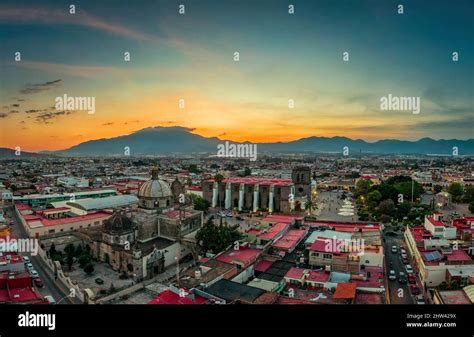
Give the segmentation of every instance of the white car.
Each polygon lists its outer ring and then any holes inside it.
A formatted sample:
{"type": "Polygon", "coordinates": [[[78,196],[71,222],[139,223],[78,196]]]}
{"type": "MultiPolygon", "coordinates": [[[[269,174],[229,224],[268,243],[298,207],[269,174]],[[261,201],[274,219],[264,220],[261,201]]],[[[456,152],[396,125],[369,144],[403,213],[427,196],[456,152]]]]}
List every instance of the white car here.
{"type": "Polygon", "coordinates": [[[397,253],[398,249],[397,250],[397,246],[394,245],[394,247],[393,245],[391,249],[392,253],[397,253]]]}
{"type": "Polygon", "coordinates": [[[27,263],[26,266],[29,271],[30,269],[30,271],[34,269],[34,267],[31,263],[27,263]]]}
{"type": "Polygon", "coordinates": [[[402,248],[401,247],[400,252],[402,255],[405,254],[406,254],[406,250],[402,248]]]}
{"type": "Polygon", "coordinates": [[[404,258],[408,258],[407,254],[406,253],[402,253],[401,256],[402,260],[404,258]]]}
{"type": "Polygon", "coordinates": [[[408,264],[408,265],[405,266],[406,270],[407,273],[409,274],[414,272],[412,266],[408,264]]]}
{"type": "Polygon", "coordinates": [[[423,305],[425,304],[425,299],[424,301],[423,294],[422,296],[421,294],[417,296],[416,299],[416,304],[423,305]]]}
{"type": "Polygon", "coordinates": [[[25,264],[31,263],[30,262],[30,258],[27,256],[23,256],[23,260],[25,264]]]}
{"type": "Polygon", "coordinates": [[[32,277],[32,278],[36,278],[40,276],[39,275],[36,270],[32,269],[31,271],[30,269],[30,273],[32,277]]]}
{"type": "Polygon", "coordinates": [[[44,295],[44,299],[45,299],[51,304],[56,304],[56,303],[55,299],[51,296],[50,295],[46,295],[45,297],[44,295]]]}
{"type": "Polygon", "coordinates": [[[394,270],[390,270],[389,275],[389,280],[393,281],[397,279],[397,276],[395,271],[394,270]]]}

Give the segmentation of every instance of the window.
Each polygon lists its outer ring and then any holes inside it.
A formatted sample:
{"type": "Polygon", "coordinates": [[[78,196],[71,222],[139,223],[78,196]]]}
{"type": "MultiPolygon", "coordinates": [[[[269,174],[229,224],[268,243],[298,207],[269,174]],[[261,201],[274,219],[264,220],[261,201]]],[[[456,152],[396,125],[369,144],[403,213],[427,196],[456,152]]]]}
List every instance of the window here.
{"type": "Polygon", "coordinates": [[[327,259],[331,259],[332,258],[332,254],[323,254],[323,258],[327,259]]]}
{"type": "Polygon", "coordinates": [[[56,230],[52,229],[47,232],[49,233],[55,233],[55,231],[56,230]]]}

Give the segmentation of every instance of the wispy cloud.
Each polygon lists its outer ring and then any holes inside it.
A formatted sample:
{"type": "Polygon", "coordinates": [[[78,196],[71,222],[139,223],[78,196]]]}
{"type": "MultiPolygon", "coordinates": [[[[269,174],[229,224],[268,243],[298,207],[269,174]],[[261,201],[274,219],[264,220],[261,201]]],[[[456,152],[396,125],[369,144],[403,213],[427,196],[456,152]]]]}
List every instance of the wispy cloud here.
{"type": "Polygon", "coordinates": [[[56,24],[74,25],[83,26],[132,39],[150,42],[154,41],[158,43],[159,39],[154,36],[114,23],[105,20],[94,16],[81,9],[77,9],[76,14],[70,14],[66,7],[63,10],[44,8],[14,7],[0,7],[0,18],[3,22],[19,24],[17,23],[56,24]]]}
{"type": "MultiPolygon", "coordinates": [[[[51,81],[43,83],[37,84],[27,84],[24,88],[20,90],[20,93],[25,95],[38,93],[44,91],[48,90],[59,85],[61,81],[63,80],[59,79],[57,80],[51,81]]],[[[19,106],[19,104],[15,104],[12,106],[19,106]]]]}

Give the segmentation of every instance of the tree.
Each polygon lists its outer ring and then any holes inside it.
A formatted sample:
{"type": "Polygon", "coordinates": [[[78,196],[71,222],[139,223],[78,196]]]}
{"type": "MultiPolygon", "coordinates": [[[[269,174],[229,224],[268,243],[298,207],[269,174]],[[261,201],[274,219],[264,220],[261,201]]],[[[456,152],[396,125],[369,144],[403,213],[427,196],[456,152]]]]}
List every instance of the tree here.
{"type": "Polygon", "coordinates": [[[466,203],[469,203],[474,202],[474,186],[466,186],[464,190],[464,194],[462,198],[462,201],[466,203]]]}
{"type": "Polygon", "coordinates": [[[201,172],[198,168],[196,164],[192,164],[188,167],[188,171],[191,173],[199,174],[201,172]]]}
{"type": "Polygon", "coordinates": [[[218,173],[214,176],[214,180],[219,183],[220,183],[224,180],[224,176],[220,173],[218,173]]]}
{"type": "Polygon", "coordinates": [[[362,179],[357,182],[354,194],[356,198],[360,196],[364,196],[368,194],[369,191],[373,181],[367,180],[362,179]]]}
{"type": "Polygon", "coordinates": [[[406,202],[402,202],[404,203],[399,204],[397,208],[396,215],[399,220],[401,220],[405,217],[407,217],[412,207],[410,203],[406,202]]]}
{"type": "Polygon", "coordinates": [[[75,251],[75,249],[74,244],[70,243],[66,245],[64,249],[64,252],[68,254],[66,255],[74,255],[75,251]]]}
{"type": "Polygon", "coordinates": [[[377,210],[378,210],[379,213],[382,214],[389,216],[393,216],[395,212],[395,206],[393,200],[389,199],[388,199],[381,202],[380,203],[377,210]]]}
{"type": "Polygon", "coordinates": [[[424,191],[422,187],[418,182],[414,181],[412,182],[411,177],[407,177],[411,179],[408,181],[400,182],[394,185],[395,189],[399,192],[398,193],[403,195],[405,201],[406,200],[410,200],[411,202],[412,194],[412,187],[413,189],[413,200],[419,198],[424,191]]]}
{"type": "Polygon", "coordinates": [[[91,257],[88,253],[84,253],[78,258],[78,262],[81,268],[87,265],[91,261],[91,257]]]}
{"type": "Polygon", "coordinates": [[[470,202],[468,207],[470,212],[473,213],[474,213],[474,201],[473,201],[471,202],[470,202]]]}
{"type": "Polygon", "coordinates": [[[442,186],[440,185],[434,185],[433,188],[433,192],[436,194],[441,192],[442,190],[442,186]]]}
{"type": "Polygon", "coordinates": [[[237,225],[233,226],[229,226],[226,224],[222,224],[216,225],[213,220],[210,219],[196,234],[196,240],[201,251],[205,253],[210,252],[216,254],[222,251],[235,242],[241,239],[241,234],[238,229],[240,227],[237,225]]]}
{"type": "Polygon", "coordinates": [[[197,195],[193,194],[191,194],[191,199],[193,203],[193,206],[195,210],[204,211],[202,212],[207,213],[210,206],[210,202],[205,199],[197,195]]]}
{"type": "Polygon", "coordinates": [[[76,254],[76,256],[80,256],[83,252],[83,248],[81,244],[79,244],[76,248],[75,256],[76,254]]]}
{"type": "Polygon", "coordinates": [[[55,246],[54,242],[53,242],[50,247],[49,252],[51,258],[56,252],[55,246]]]}
{"type": "Polygon", "coordinates": [[[68,253],[66,259],[66,263],[68,267],[68,270],[71,271],[72,269],[72,267],[74,259],[73,255],[70,253],[68,253]]]}
{"type": "Polygon", "coordinates": [[[249,167],[245,167],[244,171],[243,175],[244,173],[244,176],[250,176],[251,174],[251,169],[249,167]]]}
{"type": "Polygon", "coordinates": [[[382,198],[382,194],[377,190],[375,190],[367,194],[367,201],[370,202],[379,202],[382,198]]]}
{"type": "Polygon", "coordinates": [[[94,265],[93,267],[92,263],[88,263],[84,268],[84,272],[89,275],[93,273],[94,271],[94,265]]]}
{"type": "Polygon", "coordinates": [[[447,190],[447,192],[451,194],[454,202],[459,202],[464,192],[463,186],[459,183],[458,182],[454,182],[452,183],[451,183],[447,190]]]}

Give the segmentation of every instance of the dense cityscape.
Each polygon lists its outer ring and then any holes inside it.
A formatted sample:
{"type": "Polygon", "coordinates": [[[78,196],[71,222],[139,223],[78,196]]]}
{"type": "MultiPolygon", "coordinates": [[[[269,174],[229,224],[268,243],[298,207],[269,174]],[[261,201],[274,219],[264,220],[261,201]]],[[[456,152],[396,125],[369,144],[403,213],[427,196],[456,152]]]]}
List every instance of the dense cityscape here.
{"type": "Polygon", "coordinates": [[[128,158],[71,158],[51,157],[3,159],[0,163],[1,201],[3,208],[0,233],[4,242],[25,238],[38,240],[29,253],[3,253],[1,301],[5,303],[38,303],[225,304],[245,303],[258,304],[473,304],[474,286],[473,238],[474,226],[474,190],[473,159],[466,157],[392,156],[283,155],[258,158],[256,162],[208,157],[128,158]]]}

